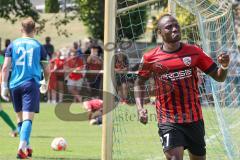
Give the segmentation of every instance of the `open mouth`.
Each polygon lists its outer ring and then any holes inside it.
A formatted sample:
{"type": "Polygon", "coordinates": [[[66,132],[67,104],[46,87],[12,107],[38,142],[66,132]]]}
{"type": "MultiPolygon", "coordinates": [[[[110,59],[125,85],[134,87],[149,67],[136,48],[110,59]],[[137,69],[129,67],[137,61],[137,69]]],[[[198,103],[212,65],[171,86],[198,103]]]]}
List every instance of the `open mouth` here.
{"type": "Polygon", "coordinates": [[[176,38],[180,37],[180,34],[174,34],[173,33],[172,38],[176,38]]]}
{"type": "Polygon", "coordinates": [[[181,34],[178,32],[174,32],[176,33],[172,33],[172,36],[179,36],[181,34]]]}

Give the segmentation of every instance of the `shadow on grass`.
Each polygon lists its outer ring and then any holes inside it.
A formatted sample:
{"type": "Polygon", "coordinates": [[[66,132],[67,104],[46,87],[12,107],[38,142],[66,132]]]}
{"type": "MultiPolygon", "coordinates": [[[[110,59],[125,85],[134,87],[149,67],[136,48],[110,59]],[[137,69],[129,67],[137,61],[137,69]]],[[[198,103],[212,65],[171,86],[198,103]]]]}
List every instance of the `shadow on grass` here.
{"type": "Polygon", "coordinates": [[[75,158],[67,158],[59,157],[55,158],[51,157],[39,157],[41,156],[37,157],[34,156],[34,160],[101,160],[99,159],[93,159],[91,158],[87,159],[75,158]]]}
{"type": "Polygon", "coordinates": [[[31,136],[31,138],[41,138],[45,139],[52,138],[56,138],[53,136],[31,136]]]}

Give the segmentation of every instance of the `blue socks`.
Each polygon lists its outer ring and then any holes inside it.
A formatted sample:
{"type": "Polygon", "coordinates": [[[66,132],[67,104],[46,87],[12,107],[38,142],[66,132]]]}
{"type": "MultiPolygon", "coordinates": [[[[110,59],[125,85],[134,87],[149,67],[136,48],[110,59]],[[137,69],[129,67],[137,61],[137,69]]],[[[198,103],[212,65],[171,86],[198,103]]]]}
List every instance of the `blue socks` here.
{"type": "Polygon", "coordinates": [[[20,135],[22,124],[24,122],[19,122],[18,125],[17,130],[19,135],[20,135]]]}
{"type": "Polygon", "coordinates": [[[27,144],[28,145],[29,145],[29,141],[31,133],[32,127],[32,121],[30,120],[26,120],[22,122],[22,126],[21,124],[18,125],[18,129],[20,129],[20,133],[19,131],[20,137],[20,141],[26,142],[27,144]]]}

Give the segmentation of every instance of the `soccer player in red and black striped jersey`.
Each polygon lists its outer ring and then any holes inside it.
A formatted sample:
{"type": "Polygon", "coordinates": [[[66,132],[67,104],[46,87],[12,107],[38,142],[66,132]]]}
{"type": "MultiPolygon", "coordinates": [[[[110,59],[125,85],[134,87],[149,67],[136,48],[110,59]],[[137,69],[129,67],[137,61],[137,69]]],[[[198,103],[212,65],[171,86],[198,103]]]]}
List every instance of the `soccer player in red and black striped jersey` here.
{"type": "Polygon", "coordinates": [[[210,76],[215,80],[219,82],[223,82],[227,75],[227,70],[230,60],[229,55],[225,54],[220,54],[217,59],[221,67],[218,67],[216,63],[198,47],[194,45],[187,44],[180,42],[181,38],[180,26],[177,20],[173,16],[166,14],[161,17],[158,22],[158,34],[161,35],[163,41],[162,45],[158,46],[144,54],[139,72],[139,76],[135,83],[135,96],[140,122],[146,124],[148,120],[147,110],[143,106],[144,92],[145,88],[144,86],[149,77],[153,77],[155,81],[156,97],[156,108],[158,120],[159,134],[162,141],[163,148],[165,155],[168,160],[182,160],[183,158],[184,149],[188,149],[190,160],[206,160],[206,151],[204,138],[205,132],[201,106],[199,98],[198,85],[197,68],[210,76]]]}

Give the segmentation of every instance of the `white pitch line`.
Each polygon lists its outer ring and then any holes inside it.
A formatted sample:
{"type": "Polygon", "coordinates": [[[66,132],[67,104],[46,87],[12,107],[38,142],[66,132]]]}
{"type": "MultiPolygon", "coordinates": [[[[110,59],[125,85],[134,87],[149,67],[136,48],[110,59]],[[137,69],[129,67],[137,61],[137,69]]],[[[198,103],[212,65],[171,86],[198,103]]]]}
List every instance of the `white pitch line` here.
{"type": "MultiPolygon", "coordinates": [[[[219,132],[213,135],[206,139],[207,144],[209,142],[211,142],[217,138],[217,136],[221,135],[221,134],[220,130],[219,132]]],[[[240,121],[237,123],[232,125],[231,124],[229,128],[231,129],[235,128],[240,125],[240,121]]]]}

